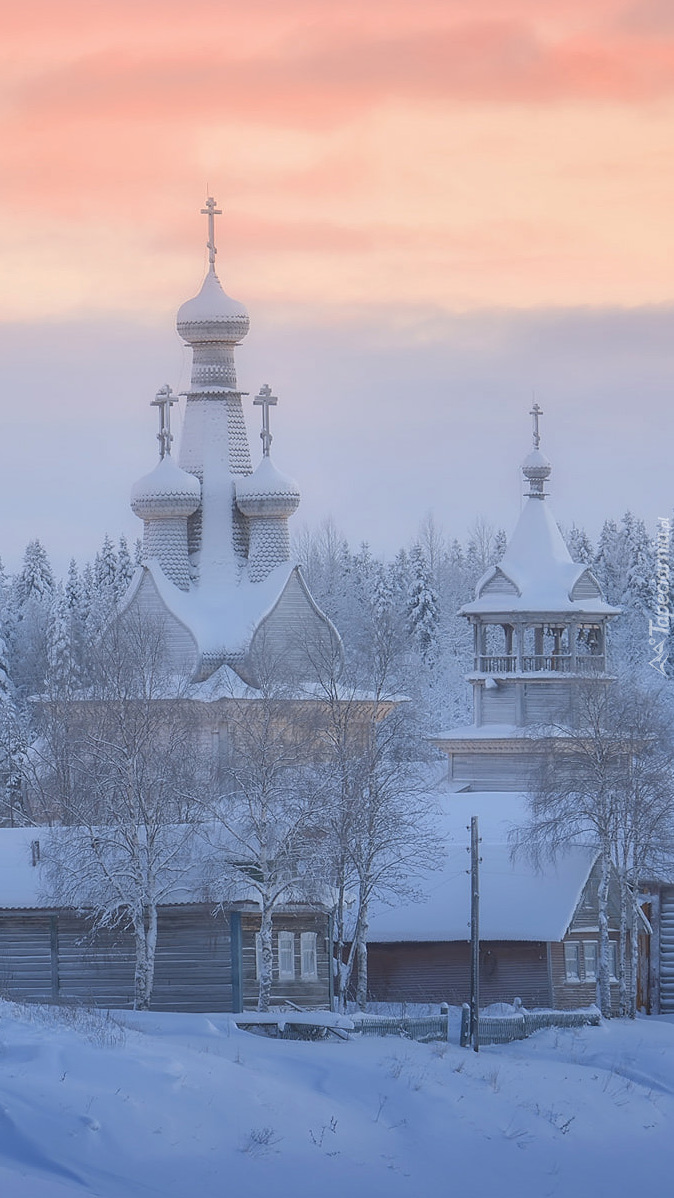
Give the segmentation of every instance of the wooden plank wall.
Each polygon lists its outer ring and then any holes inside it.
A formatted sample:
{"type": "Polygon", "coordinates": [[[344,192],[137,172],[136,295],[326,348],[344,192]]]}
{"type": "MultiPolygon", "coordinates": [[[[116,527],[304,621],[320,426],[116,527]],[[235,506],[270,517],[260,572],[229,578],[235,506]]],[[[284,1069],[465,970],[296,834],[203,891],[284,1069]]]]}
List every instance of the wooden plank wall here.
{"type": "MultiPolygon", "coordinates": [[[[274,971],[272,991],[272,1003],[280,1003],[286,998],[298,1006],[312,1008],[329,1006],[331,990],[331,967],[328,917],[324,913],[298,915],[280,914],[274,919],[273,934],[274,971]],[[289,931],[295,933],[295,980],[278,979],[278,931],[289,931]],[[317,967],[318,979],[311,981],[301,978],[300,931],[312,931],[316,933],[317,967]]],[[[245,914],[242,919],[243,1008],[250,1010],[257,1006],[258,985],[256,978],[255,949],[255,933],[259,930],[260,922],[259,917],[245,914]]]]}
{"type": "Polygon", "coordinates": [[[49,1002],[54,1000],[52,972],[52,946],[51,921],[48,913],[17,913],[4,914],[0,920],[0,995],[20,1001],[30,1001],[49,1002]]]}
{"type": "MultiPolygon", "coordinates": [[[[469,1001],[470,947],[466,942],[426,943],[370,944],[368,951],[368,990],[371,1001],[388,1002],[440,1003],[444,1001],[454,1005],[469,1001]]],[[[481,945],[480,966],[481,1006],[495,1002],[512,1002],[515,997],[521,998],[525,1006],[549,1006],[551,1001],[546,944],[537,942],[485,942],[481,945]]]]}
{"type": "MultiPolygon", "coordinates": [[[[564,943],[552,943],[550,947],[550,957],[554,1009],[569,1010],[590,1006],[597,1002],[596,979],[575,981],[566,980],[564,949],[564,943]]],[[[587,940],[598,940],[598,930],[589,931],[570,933],[565,939],[578,941],[587,940]]],[[[618,983],[611,983],[611,1004],[613,1013],[618,1014],[619,1006],[618,983]]],[[[581,974],[583,967],[583,953],[581,948],[580,958],[581,974]]],[[[618,940],[613,934],[611,940],[618,940]]]]}
{"type": "MultiPolygon", "coordinates": [[[[120,929],[91,932],[87,920],[72,913],[15,912],[0,914],[0,994],[19,1001],[75,1003],[86,1006],[129,1008],[133,1005],[134,973],[134,946],[132,934],[120,929]]],[[[159,913],[153,1010],[213,1011],[232,1011],[232,966],[228,915],[212,915],[212,906],[163,908],[159,913]]]]}

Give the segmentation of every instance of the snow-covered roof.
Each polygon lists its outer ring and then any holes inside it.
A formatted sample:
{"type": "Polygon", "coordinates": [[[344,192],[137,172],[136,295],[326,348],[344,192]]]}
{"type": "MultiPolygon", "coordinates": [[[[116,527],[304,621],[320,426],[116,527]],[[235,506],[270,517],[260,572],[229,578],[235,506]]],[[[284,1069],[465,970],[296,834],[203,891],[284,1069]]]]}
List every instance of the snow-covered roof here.
{"type": "Polygon", "coordinates": [[[442,868],[417,880],[426,897],[396,908],[378,901],[371,906],[369,938],[371,942],[438,942],[470,939],[470,898],[468,845],[471,816],[478,815],[480,837],[480,934],[483,941],[560,941],[567,931],[598,853],[591,847],[573,846],[555,862],[539,870],[522,854],[512,860],[508,832],[523,822],[527,813],[525,794],[476,792],[464,794],[446,792],[442,798],[442,826],[448,841],[448,856],[442,868]]]}
{"type": "MultiPolygon", "coordinates": [[[[375,900],[370,909],[370,941],[375,942],[425,941],[437,942],[469,939],[470,901],[467,848],[471,815],[479,816],[482,860],[480,871],[481,910],[480,919],[482,940],[560,941],[566,933],[597,855],[596,850],[581,846],[572,847],[555,863],[538,872],[523,855],[512,861],[507,833],[525,818],[526,797],[522,794],[486,793],[454,794],[445,786],[441,787],[441,832],[447,837],[448,855],[442,868],[414,879],[425,896],[422,901],[393,906],[375,900]]],[[[0,909],[32,909],[49,907],[48,882],[42,865],[52,832],[48,827],[0,828],[0,909]],[[33,865],[32,841],[40,841],[43,861],[33,865]]],[[[216,832],[207,841],[194,839],[190,850],[195,867],[178,881],[165,902],[180,904],[208,901],[209,892],[200,863],[211,851],[216,832]]],[[[243,883],[235,890],[228,889],[228,900],[240,903],[255,902],[255,893],[243,883]]],[[[57,835],[68,835],[68,829],[59,829],[57,835]]]]}
{"type": "Polygon", "coordinates": [[[618,609],[604,602],[598,585],[585,564],[573,561],[554,517],[545,499],[537,496],[527,498],[514,532],[502,560],[487,571],[477,584],[475,600],[460,608],[463,615],[511,612],[554,613],[564,614],[574,612],[591,616],[608,616],[618,614],[618,609]]]}
{"type": "MultiPolygon", "coordinates": [[[[47,909],[53,905],[49,893],[49,878],[47,862],[49,854],[50,840],[53,835],[67,837],[69,828],[34,827],[0,828],[0,909],[47,909]],[[40,848],[36,859],[32,846],[35,841],[40,848]]],[[[213,852],[213,845],[206,839],[195,837],[190,843],[190,869],[179,876],[163,900],[164,904],[179,905],[212,901],[217,901],[217,897],[210,899],[207,872],[203,864],[213,852]]],[[[229,885],[227,891],[229,900],[239,904],[256,903],[255,891],[242,881],[236,886],[229,885]]],[[[218,836],[222,837],[222,831],[216,828],[211,839],[215,843],[218,836]]],[[[80,899],[83,906],[87,906],[87,893],[83,890],[80,899]]]]}
{"type": "MultiPolygon", "coordinates": [[[[202,664],[227,661],[236,667],[249,650],[255,633],[281,600],[294,575],[308,604],[333,632],[332,626],[316,606],[305,585],[296,563],[289,561],[276,565],[263,580],[253,583],[243,574],[238,582],[230,584],[223,582],[218,586],[194,586],[188,591],[181,590],[169,580],[155,559],[149,559],[138,569],[123,599],[122,613],[130,607],[149,576],[166,611],[182,624],[194,643],[196,656],[202,664]]],[[[197,667],[196,677],[204,676],[215,666],[211,664],[210,669],[197,667]]]]}
{"type": "Polygon", "coordinates": [[[523,740],[531,738],[532,732],[531,727],[527,727],[505,724],[491,724],[477,725],[473,724],[456,727],[449,730],[436,733],[430,738],[434,743],[447,741],[466,740],[509,740],[516,739],[523,740]]]}

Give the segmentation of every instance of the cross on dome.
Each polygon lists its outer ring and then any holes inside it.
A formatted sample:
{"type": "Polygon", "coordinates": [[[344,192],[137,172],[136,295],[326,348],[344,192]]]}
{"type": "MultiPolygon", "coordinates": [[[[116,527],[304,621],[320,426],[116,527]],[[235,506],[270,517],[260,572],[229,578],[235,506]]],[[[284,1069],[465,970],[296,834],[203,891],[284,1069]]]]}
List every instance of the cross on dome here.
{"type": "Polygon", "coordinates": [[[208,196],[204,208],[200,210],[202,215],[207,215],[208,219],[208,239],[207,246],[209,253],[209,266],[213,271],[215,267],[215,257],[217,253],[217,249],[215,245],[215,215],[222,215],[222,210],[217,209],[215,198],[208,196]]]}
{"type": "Polygon", "coordinates": [[[535,402],[530,413],[533,419],[533,444],[535,449],[539,449],[540,445],[539,417],[544,413],[538,402],[535,402]]]}
{"type": "Polygon", "coordinates": [[[270,406],[276,406],[278,402],[278,398],[271,393],[271,388],[267,383],[261,386],[260,391],[254,399],[253,403],[257,406],[262,406],[262,430],[260,435],[263,445],[263,457],[269,457],[271,443],[273,439],[269,426],[269,410],[270,406]]]}
{"type": "Polygon", "coordinates": [[[157,391],[155,398],[151,401],[151,405],[159,408],[159,431],[156,436],[160,443],[160,461],[171,454],[170,447],[174,438],[170,430],[170,416],[171,406],[178,401],[178,397],[174,394],[170,385],[166,384],[157,391]]]}

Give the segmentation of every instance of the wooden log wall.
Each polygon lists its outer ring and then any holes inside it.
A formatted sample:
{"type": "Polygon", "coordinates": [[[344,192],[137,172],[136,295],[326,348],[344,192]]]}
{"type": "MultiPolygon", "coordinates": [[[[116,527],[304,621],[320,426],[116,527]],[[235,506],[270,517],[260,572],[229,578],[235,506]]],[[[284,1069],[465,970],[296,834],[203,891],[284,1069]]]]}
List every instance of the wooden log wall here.
{"type": "MultiPolygon", "coordinates": [[[[287,999],[298,1006],[312,1008],[329,1006],[331,994],[331,963],[328,916],[318,912],[314,914],[293,915],[282,913],[275,917],[273,927],[273,952],[274,956],[273,979],[271,1000],[273,1004],[280,1003],[287,999]],[[278,975],[278,934],[281,930],[294,933],[295,979],[281,979],[278,975]],[[300,933],[304,931],[314,932],[316,936],[316,953],[317,979],[309,980],[302,978],[300,933]]],[[[258,983],[256,978],[255,935],[260,925],[259,917],[252,915],[243,915],[242,923],[243,1009],[255,1009],[257,1005],[258,983]]]]}
{"type": "MultiPolygon", "coordinates": [[[[470,947],[467,942],[417,943],[371,944],[368,949],[368,990],[371,1001],[388,1002],[439,1003],[445,1001],[454,1006],[469,1000],[470,947]]],[[[537,942],[482,942],[480,957],[480,1002],[485,1006],[494,1002],[511,1002],[518,996],[527,1007],[544,1007],[552,1005],[546,944],[537,942]]]]}

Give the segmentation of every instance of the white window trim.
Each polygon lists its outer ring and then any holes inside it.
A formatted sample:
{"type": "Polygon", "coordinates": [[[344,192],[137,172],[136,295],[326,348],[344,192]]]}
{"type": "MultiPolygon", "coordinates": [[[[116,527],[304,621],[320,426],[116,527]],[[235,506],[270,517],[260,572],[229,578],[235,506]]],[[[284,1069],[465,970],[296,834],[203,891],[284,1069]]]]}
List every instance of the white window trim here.
{"type": "Polygon", "coordinates": [[[565,981],[571,983],[575,984],[581,981],[580,974],[580,954],[579,952],[580,942],[574,940],[564,941],[564,957],[565,981]],[[567,952],[568,948],[574,948],[575,952],[576,970],[574,974],[569,971],[569,962],[567,952]]]}
{"type": "Polygon", "coordinates": [[[295,977],[295,934],[288,931],[279,931],[278,935],[277,946],[278,976],[280,980],[293,980],[295,977]],[[286,970],[283,966],[284,958],[290,949],[291,968],[286,970]]]}
{"type": "Polygon", "coordinates": [[[583,964],[585,980],[594,983],[597,979],[597,967],[599,952],[599,946],[597,940],[583,940],[583,964]],[[588,956],[586,946],[588,945],[594,946],[594,956],[595,966],[594,970],[588,970],[588,956]]]}
{"type": "Polygon", "coordinates": [[[309,931],[305,931],[300,933],[300,952],[301,974],[302,979],[309,980],[317,980],[318,975],[317,962],[317,933],[309,931]],[[311,963],[310,968],[306,968],[307,958],[311,963]]]}

